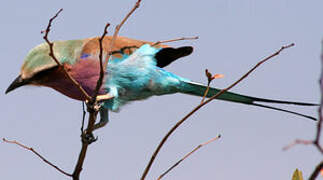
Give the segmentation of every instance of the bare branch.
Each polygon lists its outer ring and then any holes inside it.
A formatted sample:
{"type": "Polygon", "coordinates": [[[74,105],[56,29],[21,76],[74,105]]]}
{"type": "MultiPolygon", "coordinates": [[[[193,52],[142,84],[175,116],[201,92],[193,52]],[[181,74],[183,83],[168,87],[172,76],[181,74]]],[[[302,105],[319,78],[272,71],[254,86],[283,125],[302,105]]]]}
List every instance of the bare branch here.
{"type": "MultiPolygon", "coordinates": [[[[283,148],[283,150],[287,150],[295,146],[296,145],[300,144],[307,145],[313,145],[318,149],[321,154],[323,154],[323,148],[321,144],[320,146],[320,141],[321,131],[323,120],[322,114],[323,108],[323,70],[321,73],[321,77],[319,83],[320,83],[321,91],[321,102],[319,107],[318,110],[319,119],[316,125],[316,132],[315,139],[313,140],[307,140],[297,139],[293,142],[283,148]]],[[[323,51],[321,56],[322,60],[322,64],[323,62],[323,51]]]]}
{"type": "Polygon", "coordinates": [[[210,84],[214,79],[218,78],[222,78],[223,76],[222,74],[218,74],[212,75],[208,70],[207,68],[205,71],[205,74],[208,80],[207,87],[207,88],[204,93],[203,97],[201,101],[201,103],[203,103],[205,99],[206,98],[210,88],[210,84]]]}
{"type": "Polygon", "coordinates": [[[179,38],[168,40],[158,41],[151,45],[153,46],[160,45],[158,44],[172,42],[186,40],[195,40],[199,38],[200,37],[197,36],[193,37],[185,37],[179,38]]]}
{"type": "Polygon", "coordinates": [[[87,127],[91,127],[93,128],[89,130],[84,133],[82,131],[81,139],[82,137],[82,145],[81,149],[77,162],[76,166],[75,166],[73,174],[72,173],[73,180],[79,180],[80,174],[83,168],[83,164],[85,159],[89,143],[90,142],[83,140],[87,137],[85,136],[91,136],[92,134],[94,124],[96,119],[97,113],[96,111],[91,111],[89,115],[89,119],[87,127]]]}
{"type": "Polygon", "coordinates": [[[104,67],[106,70],[108,62],[112,53],[112,50],[116,39],[120,30],[123,25],[127,20],[134,12],[137,8],[139,8],[141,0],[137,0],[137,1],[134,6],[130,11],[124,18],[121,22],[121,23],[116,26],[113,36],[110,42],[109,47],[107,52],[108,54],[105,60],[104,67]]]}
{"type": "Polygon", "coordinates": [[[295,141],[284,147],[283,148],[284,151],[288,150],[296,145],[300,144],[307,145],[312,145],[313,143],[313,141],[309,140],[296,139],[295,141]]]}
{"type": "Polygon", "coordinates": [[[323,161],[321,161],[316,167],[313,172],[309,178],[309,180],[315,180],[318,175],[319,175],[320,171],[322,171],[323,169],[323,161]]]}
{"type": "Polygon", "coordinates": [[[98,108],[96,108],[97,104],[97,100],[96,98],[98,94],[99,90],[102,85],[103,78],[108,64],[115,41],[117,37],[119,31],[122,26],[134,11],[139,7],[141,0],[138,0],[134,6],[121,22],[120,24],[116,26],[115,31],[109,45],[106,58],[104,64],[102,64],[103,52],[103,47],[102,43],[104,38],[107,33],[107,29],[109,25],[110,24],[106,24],[104,31],[100,39],[99,38],[100,52],[99,56],[100,60],[100,76],[97,82],[95,92],[93,96],[87,105],[88,106],[88,110],[90,113],[86,132],[81,134],[82,138],[82,147],[79,155],[78,160],[73,173],[73,180],[79,180],[79,178],[87,152],[88,146],[91,142],[87,141],[86,140],[87,136],[92,138],[93,134],[92,133],[97,115],[98,111],[98,108]]]}
{"type": "Polygon", "coordinates": [[[68,173],[61,169],[57,166],[52,163],[45,158],[32,148],[25,145],[15,140],[11,141],[12,140],[8,140],[4,138],[1,140],[6,143],[15,144],[19,146],[24,149],[31,151],[33,153],[46,163],[54,168],[61,173],[67,176],[72,177],[72,175],[68,173]]]}
{"type": "Polygon", "coordinates": [[[211,139],[210,140],[199,145],[190,152],[188,153],[182,158],[178,161],[172,166],[159,176],[157,180],[160,180],[161,179],[168,173],[177,166],[183,161],[190,156],[196,151],[202,147],[220,138],[221,136],[222,135],[218,135],[218,136],[211,139]]]}
{"type": "Polygon", "coordinates": [[[51,25],[53,21],[63,10],[64,9],[60,9],[49,21],[48,25],[45,31],[42,31],[40,32],[43,33],[45,32],[45,36],[44,34],[43,38],[47,43],[49,47],[50,53],[49,51],[49,56],[54,60],[59,67],[72,83],[73,84],[76,86],[85,98],[85,99],[90,100],[91,100],[91,98],[88,94],[78,82],[67,72],[63,64],[62,65],[56,57],[54,53],[54,48],[53,50],[54,43],[49,41],[48,36],[48,35],[50,31],[51,25]]]}
{"type": "Polygon", "coordinates": [[[100,88],[101,88],[104,75],[103,60],[103,45],[102,45],[104,38],[105,37],[107,33],[107,29],[110,25],[108,22],[105,26],[104,31],[102,35],[99,39],[99,53],[100,69],[100,75],[98,80],[96,86],[93,97],[92,98],[92,102],[96,101],[96,98],[98,94],[100,88]]]}
{"type": "Polygon", "coordinates": [[[314,140],[310,140],[296,139],[295,141],[284,147],[283,146],[283,150],[288,150],[296,145],[302,144],[303,145],[314,145],[323,155],[323,147],[319,144],[320,140],[320,136],[322,123],[321,106],[323,105],[320,105],[319,112],[319,121],[317,123],[317,128],[316,135],[314,140]]]}
{"type": "Polygon", "coordinates": [[[142,175],[141,180],[144,180],[150,169],[157,155],[164,144],[167,140],[170,135],[184,122],[193,114],[197,111],[202,107],[208,103],[215,99],[224,93],[232,88],[244,79],[251,73],[259,66],[270,59],[278,55],[284,50],[293,46],[294,46],[294,43],[293,43],[286,46],[282,46],[279,50],[259,62],[245,74],[231,85],[224,89],[223,89],[215,95],[210,98],[204,102],[195,107],[195,108],[179,121],[173,126],[163,138],[156,149],[151,158],[144,171],[142,175]]]}

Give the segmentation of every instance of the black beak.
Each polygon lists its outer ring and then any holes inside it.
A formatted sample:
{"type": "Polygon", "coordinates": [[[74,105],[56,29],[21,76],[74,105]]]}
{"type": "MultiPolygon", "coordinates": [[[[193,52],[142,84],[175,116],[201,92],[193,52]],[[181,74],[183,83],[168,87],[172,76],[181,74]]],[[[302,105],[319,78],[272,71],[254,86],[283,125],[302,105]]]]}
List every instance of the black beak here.
{"type": "Polygon", "coordinates": [[[5,93],[6,93],[6,94],[15,89],[24,85],[28,84],[28,81],[22,79],[20,75],[10,84],[10,85],[7,89],[5,93]]]}

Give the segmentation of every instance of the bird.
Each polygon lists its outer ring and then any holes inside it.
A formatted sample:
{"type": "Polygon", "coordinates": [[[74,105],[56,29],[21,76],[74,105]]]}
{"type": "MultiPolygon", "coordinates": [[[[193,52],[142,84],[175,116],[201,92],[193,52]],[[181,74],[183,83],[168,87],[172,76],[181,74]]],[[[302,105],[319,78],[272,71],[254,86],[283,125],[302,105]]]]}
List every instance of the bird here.
{"type": "MultiPolygon", "coordinates": [[[[107,65],[102,85],[98,93],[100,95],[108,95],[110,98],[102,102],[99,109],[100,115],[100,121],[95,124],[94,129],[98,129],[105,126],[109,120],[109,111],[118,112],[122,106],[133,101],[142,100],[146,99],[152,96],[157,96],[169,94],[180,93],[203,97],[206,90],[207,86],[179,76],[166,70],[164,68],[176,60],[189,55],[193,52],[193,46],[184,46],[176,48],[168,46],[163,44],[133,39],[126,37],[119,36],[115,41],[112,49],[110,58],[107,65]]],[[[73,99],[82,101],[86,100],[84,96],[71,82],[55,62],[49,55],[49,44],[43,43],[30,50],[25,58],[18,77],[12,82],[5,92],[6,94],[22,86],[29,85],[49,87],[73,99]]],[[[91,97],[94,93],[96,85],[100,73],[99,48],[99,37],[85,38],[87,39],[54,41],[54,53],[59,62],[63,65],[66,70],[84,89],[91,97]]],[[[318,104],[267,99],[243,95],[232,92],[225,92],[216,99],[222,100],[287,112],[315,120],[317,118],[295,112],[263,104],[261,103],[267,103],[290,104],[305,106],[315,106],[318,104]]],[[[102,48],[106,58],[112,38],[111,36],[105,36],[102,42],[102,48]]],[[[218,93],[220,89],[210,87],[206,97],[211,97],[218,93]]]]}

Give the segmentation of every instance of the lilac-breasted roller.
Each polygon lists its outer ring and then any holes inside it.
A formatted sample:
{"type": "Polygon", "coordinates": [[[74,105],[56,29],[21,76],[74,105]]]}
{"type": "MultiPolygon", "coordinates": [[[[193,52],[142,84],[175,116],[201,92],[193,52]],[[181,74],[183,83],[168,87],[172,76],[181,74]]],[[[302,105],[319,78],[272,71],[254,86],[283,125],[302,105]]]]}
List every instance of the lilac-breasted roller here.
{"type": "MultiPolygon", "coordinates": [[[[177,93],[181,93],[199,96],[203,96],[206,90],[206,86],[178,76],[172,73],[167,71],[163,68],[179,58],[192,54],[193,48],[189,46],[177,48],[169,47],[165,45],[152,45],[153,43],[144,41],[136,40],[124,37],[118,37],[112,50],[113,51],[106,70],[103,84],[99,92],[100,95],[107,94],[112,98],[101,103],[100,111],[101,121],[95,125],[95,129],[104,126],[108,121],[108,111],[118,111],[121,106],[133,101],[146,99],[154,95],[161,95],[177,93]]],[[[45,42],[32,49],[27,55],[21,69],[20,74],[12,83],[5,92],[7,93],[21,86],[26,85],[46,86],[52,88],[73,99],[84,101],[85,99],[79,90],[70,81],[49,55],[49,47],[45,42]]],[[[99,46],[98,37],[79,40],[54,41],[54,52],[56,57],[64,66],[70,74],[86,91],[89,95],[93,94],[99,75],[100,70],[99,65],[99,46]]],[[[229,92],[226,92],[216,99],[263,107],[291,113],[303,116],[311,119],[315,118],[294,112],[261,104],[258,102],[289,104],[308,106],[312,106],[317,104],[275,100],[252,97],[229,92]]],[[[110,36],[105,36],[103,43],[103,51],[107,54],[111,38],[110,36]]],[[[221,90],[214,88],[210,88],[206,97],[211,97],[221,90]]]]}

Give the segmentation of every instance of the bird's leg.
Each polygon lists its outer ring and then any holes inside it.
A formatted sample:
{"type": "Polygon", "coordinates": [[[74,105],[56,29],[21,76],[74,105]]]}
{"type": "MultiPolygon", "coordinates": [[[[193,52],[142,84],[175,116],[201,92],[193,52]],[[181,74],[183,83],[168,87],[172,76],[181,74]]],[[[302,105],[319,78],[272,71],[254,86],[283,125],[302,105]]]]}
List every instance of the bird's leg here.
{"type": "MultiPolygon", "coordinates": [[[[82,131],[81,135],[81,139],[83,143],[90,144],[96,141],[97,141],[98,137],[94,137],[93,133],[93,129],[90,133],[88,130],[89,129],[87,129],[83,131],[83,126],[84,124],[82,124],[82,128],[81,129],[82,131]]],[[[100,105],[98,104],[96,104],[90,107],[88,105],[88,110],[90,113],[94,113],[95,118],[96,117],[98,112],[100,108],[100,105]]],[[[87,100],[86,103],[88,103],[87,100]]],[[[84,123],[84,121],[82,122],[84,123]]]]}
{"type": "MultiPolygon", "coordinates": [[[[95,130],[105,126],[108,122],[109,120],[108,113],[108,109],[103,107],[102,105],[99,110],[100,114],[100,121],[94,125],[94,129],[92,130],[95,130]]],[[[113,98],[114,96],[108,93],[109,94],[101,95],[97,96],[97,102],[100,102],[108,100],[113,98]]]]}
{"type": "Polygon", "coordinates": [[[102,95],[98,95],[96,98],[97,103],[100,105],[98,110],[100,113],[100,121],[98,123],[94,124],[93,130],[95,130],[105,126],[108,122],[109,120],[108,113],[108,109],[103,106],[102,107],[103,102],[111,99],[115,97],[117,97],[117,89],[115,87],[111,87],[109,93],[102,95]]]}
{"type": "Polygon", "coordinates": [[[109,117],[108,110],[107,108],[101,107],[100,110],[100,121],[94,125],[93,131],[94,130],[95,130],[105,126],[109,121],[109,117]]]}
{"type": "Polygon", "coordinates": [[[98,140],[98,137],[94,137],[93,133],[86,133],[86,130],[83,134],[82,132],[81,138],[83,143],[84,142],[88,144],[90,144],[98,140]]]}

